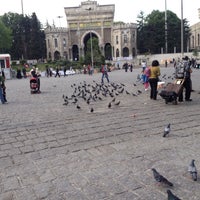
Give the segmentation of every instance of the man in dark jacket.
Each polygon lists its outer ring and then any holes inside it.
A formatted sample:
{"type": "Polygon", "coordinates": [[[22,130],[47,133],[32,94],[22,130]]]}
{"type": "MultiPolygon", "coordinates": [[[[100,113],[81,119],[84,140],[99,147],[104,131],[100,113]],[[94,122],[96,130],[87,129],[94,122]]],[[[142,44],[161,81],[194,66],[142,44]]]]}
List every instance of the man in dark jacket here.
{"type": "MultiPolygon", "coordinates": [[[[190,99],[192,89],[191,86],[191,74],[192,72],[190,62],[189,63],[189,59],[186,55],[184,59],[183,58],[184,72],[184,81],[183,86],[185,89],[185,101],[192,101],[191,97],[190,99]]],[[[183,100],[183,93],[182,91],[179,97],[179,102],[182,102],[183,100]]]]}

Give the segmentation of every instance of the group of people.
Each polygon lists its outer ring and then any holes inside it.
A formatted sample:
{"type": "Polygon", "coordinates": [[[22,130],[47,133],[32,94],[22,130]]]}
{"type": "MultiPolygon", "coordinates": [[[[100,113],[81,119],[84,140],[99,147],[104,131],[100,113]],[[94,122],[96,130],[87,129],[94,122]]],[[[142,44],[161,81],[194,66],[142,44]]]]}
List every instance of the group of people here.
{"type": "MultiPolygon", "coordinates": [[[[159,60],[153,60],[151,66],[142,66],[143,82],[145,90],[146,90],[150,87],[150,99],[156,100],[157,98],[158,90],[157,92],[159,78],[160,74],[160,65],[158,61],[159,60]]],[[[186,56],[183,60],[184,69],[183,86],[185,89],[185,101],[192,101],[191,97],[190,99],[192,88],[191,75],[192,71],[191,66],[189,60],[190,59],[186,56]]],[[[0,99],[2,103],[3,104],[7,102],[6,96],[5,77],[3,70],[1,70],[0,73],[0,99]]],[[[108,83],[110,82],[108,74],[108,68],[106,64],[104,66],[102,63],[101,70],[102,75],[101,80],[102,85],[104,83],[104,79],[105,77],[108,83]]],[[[35,67],[31,70],[31,76],[37,79],[38,86],[38,90],[40,93],[40,80],[35,67]]],[[[181,91],[179,96],[178,98],[179,102],[183,102],[183,91],[181,91]]],[[[57,72],[58,74],[58,69],[57,72]]]]}
{"type": "MultiPolygon", "coordinates": [[[[160,69],[160,65],[158,61],[159,60],[153,60],[151,66],[147,66],[143,67],[142,71],[143,75],[143,82],[145,90],[147,90],[150,85],[151,92],[150,90],[150,99],[156,100],[157,98],[158,91],[157,91],[159,79],[160,73],[161,75],[160,69]]],[[[191,96],[192,87],[191,74],[192,72],[191,65],[187,56],[186,55],[183,59],[183,62],[182,62],[184,66],[183,73],[183,78],[182,76],[183,82],[183,88],[186,88],[185,89],[185,101],[192,101],[191,96]]],[[[180,91],[180,95],[178,97],[178,101],[181,102],[183,101],[183,89],[180,91]]]]}
{"type": "Polygon", "coordinates": [[[7,103],[6,94],[5,78],[5,75],[3,70],[0,70],[0,99],[2,104],[3,104],[7,103]]]}

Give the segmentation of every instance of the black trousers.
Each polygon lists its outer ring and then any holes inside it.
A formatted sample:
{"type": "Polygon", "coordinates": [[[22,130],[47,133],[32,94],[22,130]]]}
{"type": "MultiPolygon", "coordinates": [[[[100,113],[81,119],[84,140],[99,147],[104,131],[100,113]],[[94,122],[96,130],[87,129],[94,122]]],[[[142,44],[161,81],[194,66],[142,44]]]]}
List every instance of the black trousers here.
{"type": "MultiPolygon", "coordinates": [[[[189,100],[191,95],[191,88],[192,90],[191,85],[191,79],[190,78],[186,78],[183,84],[183,86],[185,89],[185,100],[189,100]]],[[[183,92],[181,92],[179,96],[179,101],[183,101],[183,92]]]]}
{"type": "Polygon", "coordinates": [[[156,100],[157,98],[157,91],[158,79],[156,78],[150,78],[149,81],[150,86],[151,90],[150,93],[150,98],[156,100]]]}

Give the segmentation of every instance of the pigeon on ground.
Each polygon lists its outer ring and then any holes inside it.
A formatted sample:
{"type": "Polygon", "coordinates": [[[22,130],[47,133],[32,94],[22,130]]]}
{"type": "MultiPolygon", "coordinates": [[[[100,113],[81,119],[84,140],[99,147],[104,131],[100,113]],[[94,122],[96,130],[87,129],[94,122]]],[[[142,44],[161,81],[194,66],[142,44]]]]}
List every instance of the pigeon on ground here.
{"type": "Polygon", "coordinates": [[[157,172],[155,168],[152,168],[153,174],[154,177],[157,182],[170,186],[173,186],[173,183],[169,182],[167,179],[157,172]]]}
{"type": "Polygon", "coordinates": [[[90,112],[93,113],[94,111],[93,107],[92,109],[91,107],[90,112]]]}
{"type": "Polygon", "coordinates": [[[115,98],[114,99],[113,97],[112,102],[115,102],[115,98]]]}
{"type": "Polygon", "coordinates": [[[78,105],[75,107],[80,110],[82,108],[78,105]]]}
{"type": "Polygon", "coordinates": [[[115,103],[115,105],[119,105],[120,103],[120,101],[119,101],[115,103]]]}
{"type": "Polygon", "coordinates": [[[182,200],[176,196],[169,190],[167,190],[168,198],[168,200],[182,200]]]}
{"type": "Polygon", "coordinates": [[[195,160],[193,158],[188,168],[189,173],[190,171],[191,176],[194,181],[197,181],[197,171],[196,167],[194,163],[195,160]]]}
{"type": "Polygon", "coordinates": [[[109,102],[108,107],[109,108],[111,108],[111,102],[109,102]]]}
{"type": "Polygon", "coordinates": [[[171,127],[170,122],[164,129],[163,137],[166,137],[170,132],[171,128],[170,125],[171,127]]]}
{"type": "Polygon", "coordinates": [[[70,102],[66,101],[62,104],[64,105],[68,105],[68,103],[70,102]]]}

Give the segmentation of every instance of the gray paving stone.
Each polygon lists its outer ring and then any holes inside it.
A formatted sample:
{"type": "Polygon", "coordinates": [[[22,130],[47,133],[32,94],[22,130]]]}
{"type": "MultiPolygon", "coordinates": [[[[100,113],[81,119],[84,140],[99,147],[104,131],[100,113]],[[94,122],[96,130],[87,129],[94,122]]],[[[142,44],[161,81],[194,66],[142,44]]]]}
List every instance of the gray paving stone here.
{"type": "MultiPolygon", "coordinates": [[[[29,79],[6,80],[8,104],[1,106],[0,126],[0,199],[22,200],[26,199],[35,200],[43,199],[50,200],[75,200],[79,199],[88,200],[119,200],[123,199],[130,200],[138,200],[167,199],[166,188],[156,186],[150,169],[154,167],[169,178],[174,184],[173,192],[183,199],[196,200],[200,197],[199,182],[192,182],[186,175],[187,167],[191,159],[195,158],[197,166],[200,161],[199,145],[200,127],[198,120],[200,115],[200,95],[199,82],[200,70],[194,70],[192,76],[193,90],[192,95],[193,101],[180,103],[178,105],[166,104],[159,95],[157,101],[150,101],[148,92],[144,92],[143,85],[135,81],[141,69],[137,68],[131,73],[126,73],[122,70],[110,72],[110,80],[116,83],[124,83],[126,90],[136,93],[138,89],[143,93],[135,97],[124,93],[115,97],[122,103],[117,107],[113,105],[109,110],[107,106],[112,98],[108,96],[101,101],[92,102],[89,106],[79,99],[82,110],[77,110],[74,105],[63,106],[62,94],[71,95],[73,91],[72,84],[83,82],[94,84],[93,80],[100,84],[101,74],[96,74],[89,76],[82,74],[59,78],[41,78],[41,94],[31,95],[28,87],[29,79]],[[162,138],[163,127],[171,121],[171,132],[168,138],[162,138]],[[90,113],[89,107],[94,106],[94,113],[90,113]],[[137,86],[132,85],[136,82],[137,86]]],[[[171,75],[174,70],[171,66],[167,68],[161,68],[161,73],[171,75]]],[[[169,83],[174,80],[164,80],[169,83]]]]}

